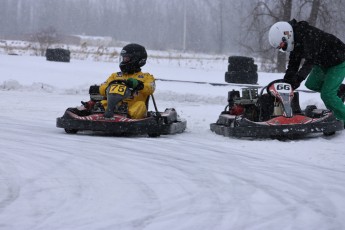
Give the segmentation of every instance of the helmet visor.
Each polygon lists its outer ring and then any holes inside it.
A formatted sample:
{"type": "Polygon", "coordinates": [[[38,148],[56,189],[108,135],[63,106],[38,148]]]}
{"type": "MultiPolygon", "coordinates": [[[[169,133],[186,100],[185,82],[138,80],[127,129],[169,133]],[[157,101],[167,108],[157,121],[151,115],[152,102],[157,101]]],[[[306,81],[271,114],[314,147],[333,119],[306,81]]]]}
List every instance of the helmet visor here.
{"type": "Polygon", "coordinates": [[[119,58],[119,62],[122,63],[129,63],[131,60],[131,56],[129,55],[120,55],[119,58]]]}
{"type": "Polygon", "coordinates": [[[280,43],[276,48],[280,50],[285,51],[287,50],[288,44],[287,39],[284,37],[282,37],[282,41],[280,43]]]}

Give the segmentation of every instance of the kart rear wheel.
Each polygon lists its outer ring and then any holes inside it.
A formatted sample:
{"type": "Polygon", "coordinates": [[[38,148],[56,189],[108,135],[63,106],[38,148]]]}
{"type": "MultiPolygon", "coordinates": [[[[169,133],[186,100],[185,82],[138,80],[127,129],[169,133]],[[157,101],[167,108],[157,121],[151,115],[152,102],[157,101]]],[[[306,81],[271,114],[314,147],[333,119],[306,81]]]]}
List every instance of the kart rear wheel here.
{"type": "Polygon", "coordinates": [[[68,129],[66,128],[64,129],[66,133],[71,134],[75,134],[79,131],[76,129],[68,129]]]}
{"type": "Polygon", "coordinates": [[[160,135],[160,133],[148,133],[148,136],[153,138],[161,136],[160,135]]]}
{"type": "Polygon", "coordinates": [[[323,132],[324,136],[331,136],[335,134],[337,132],[333,131],[331,132],[323,132]]]}

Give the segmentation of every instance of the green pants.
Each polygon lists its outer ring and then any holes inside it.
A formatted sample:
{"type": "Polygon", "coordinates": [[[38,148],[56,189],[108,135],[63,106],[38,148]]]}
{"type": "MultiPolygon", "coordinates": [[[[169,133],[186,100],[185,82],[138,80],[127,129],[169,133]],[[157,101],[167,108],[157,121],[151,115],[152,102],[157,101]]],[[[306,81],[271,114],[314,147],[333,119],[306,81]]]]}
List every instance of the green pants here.
{"type": "Polygon", "coordinates": [[[337,95],[338,90],[343,81],[345,77],[345,62],[338,65],[328,68],[323,68],[319,66],[314,66],[306,81],[305,86],[309,89],[315,91],[320,92],[321,98],[328,109],[332,111],[337,119],[345,121],[345,106],[341,99],[337,95]]]}

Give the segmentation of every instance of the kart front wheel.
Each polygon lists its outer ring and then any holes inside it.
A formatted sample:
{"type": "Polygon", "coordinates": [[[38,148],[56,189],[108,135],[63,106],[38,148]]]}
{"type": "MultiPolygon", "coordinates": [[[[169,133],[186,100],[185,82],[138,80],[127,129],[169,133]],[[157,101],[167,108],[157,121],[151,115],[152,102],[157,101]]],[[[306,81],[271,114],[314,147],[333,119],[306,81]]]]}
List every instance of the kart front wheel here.
{"type": "Polygon", "coordinates": [[[79,131],[76,129],[64,129],[66,133],[71,134],[75,134],[79,131]]]}

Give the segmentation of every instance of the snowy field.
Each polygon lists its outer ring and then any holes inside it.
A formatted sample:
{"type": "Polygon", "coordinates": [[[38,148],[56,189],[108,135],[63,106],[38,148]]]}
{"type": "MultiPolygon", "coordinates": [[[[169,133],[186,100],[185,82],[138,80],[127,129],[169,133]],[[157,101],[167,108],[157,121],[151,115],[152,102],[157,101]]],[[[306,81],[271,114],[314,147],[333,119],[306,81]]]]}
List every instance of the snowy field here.
{"type": "MultiPolygon", "coordinates": [[[[215,122],[227,102],[227,92],[237,87],[161,81],[157,79],[156,101],[160,110],[173,106],[187,122],[187,130],[183,134],[162,136],[158,138],[138,137],[116,137],[84,134],[69,135],[55,126],[56,118],[63,115],[66,108],[75,106],[88,99],[89,85],[102,83],[113,72],[118,71],[118,63],[73,60],[69,63],[48,62],[42,57],[0,55],[0,128],[0,229],[10,230],[172,230],[345,230],[345,131],[330,137],[316,136],[300,140],[281,141],[268,139],[254,140],[231,138],[216,135],[210,131],[209,124],[215,122]]],[[[158,79],[168,79],[224,83],[224,73],[227,67],[227,60],[176,61],[155,59],[149,62],[142,70],[150,72],[158,79]]],[[[300,93],[301,107],[311,104],[324,107],[317,93],[300,93]]],[[[282,77],[282,74],[270,74],[259,72],[260,86],[282,77]]]]}

